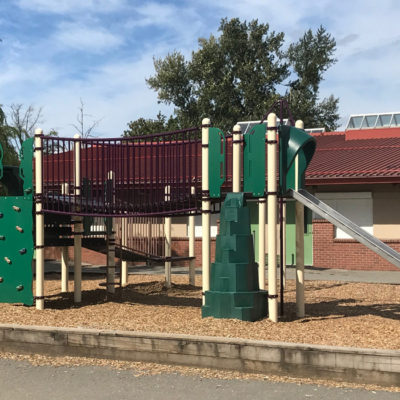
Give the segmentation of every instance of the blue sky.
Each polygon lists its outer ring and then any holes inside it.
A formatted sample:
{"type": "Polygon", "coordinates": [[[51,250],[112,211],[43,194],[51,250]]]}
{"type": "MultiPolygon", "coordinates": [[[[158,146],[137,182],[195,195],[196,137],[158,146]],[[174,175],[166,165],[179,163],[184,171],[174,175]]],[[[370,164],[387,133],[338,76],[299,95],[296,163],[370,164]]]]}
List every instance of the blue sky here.
{"type": "Polygon", "coordinates": [[[0,0],[0,82],[0,102],[6,110],[13,103],[32,104],[37,107],[43,107],[43,119],[42,126],[45,132],[54,127],[63,136],[71,136],[75,133],[71,125],[75,123],[81,98],[85,105],[85,111],[92,116],[87,121],[102,119],[95,133],[104,137],[120,136],[129,121],[142,117],[155,117],[159,110],[169,115],[171,108],[157,103],[157,95],[145,85],[145,79],[153,74],[153,57],[162,57],[176,49],[188,56],[197,46],[197,39],[216,32],[222,17],[238,17],[248,20],[258,18],[260,22],[268,22],[272,30],[285,32],[287,42],[295,41],[309,28],[315,29],[321,24],[336,38],[338,63],[328,71],[320,91],[322,96],[334,95],[340,97],[340,113],[345,123],[349,114],[391,111],[400,111],[400,87],[400,1],[396,0],[300,0],[227,0],[159,1],[113,0],[0,0]]]}

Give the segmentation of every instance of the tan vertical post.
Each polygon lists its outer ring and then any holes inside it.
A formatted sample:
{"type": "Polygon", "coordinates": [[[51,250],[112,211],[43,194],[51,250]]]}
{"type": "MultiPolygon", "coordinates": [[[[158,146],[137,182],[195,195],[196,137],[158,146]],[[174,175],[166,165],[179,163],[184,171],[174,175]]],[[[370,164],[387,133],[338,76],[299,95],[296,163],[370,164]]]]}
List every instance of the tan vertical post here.
{"type": "MultiPolygon", "coordinates": [[[[296,315],[301,318],[305,316],[304,289],[304,205],[297,201],[296,200],[295,209],[296,235],[296,315]]],[[[295,190],[297,191],[299,187],[298,176],[298,156],[295,157],[295,190]]],[[[304,123],[300,120],[295,122],[295,128],[304,129],[304,123]]]]}
{"type": "Polygon", "coordinates": [[[240,177],[241,166],[240,151],[241,147],[240,144],[242,139],[241,134],[240,125],[235,125],[233,128],[233,149],[232,153],[233,157],[232,163],[233,161],[232,167],[233,171],[232,172],[232,189],[234,193],[239,193],[241,188],[241,175],[240,177]]]}
{"type": "Polygon", "coordinates": [[[36,232],[35,242],[36,256],[36,307],[39,311],[44,309],[44,215],[42,209],[43,178],[43,148],[42,129],[37,128],[35,131],[34,145],[35,143],[35,193],[36,197],[35,208],[36,216],[35,214],[36,232]]]}
{"type": "MultiPolygon", "coordinates": [[[[75,216],[74,219],[75,224],[74,225],[74,303],[81,303],[81,292],[82,270],[82,239],[83,225],[81,216],[75,216]]],[[[80,167],[81,151],[80,141],[76,140],[74,144],[74,162],[75,166],[74,171],[74,197],[76,210],[79,211],[77,203],[81,192],[81,171],[80,167]]],[[[73,139],[79,139],[81,135],[75,134],[73,139]]]]}
{"type": "Polygon", "coordinates": [[[202,196],[202,294],[203,292],[202,300],[203,306],[205,302],[204,293],[209,290],[210,286],[210,212],[211,204],[209,196],[209,129],[211,122],[207,117],[202,120],[202,196]]]}
{"type": "Polygon", "coordinates": [[[266,262],[265,241],[265,234],[266,212],[266,200],[263,198],[259,200],[258,206],[259,212],[259,216],[258,214],[259,219],[258,223],[259,227],[258,254],[258,270],[259,290],[265,290],[265,266],[266,262]]]}
{"type": "MultiPolygon", "coordinates": [[[[68,246],[63,246],[61,250],[61,292],[63,293],[67,293],[68,291],[69,265],[68,254],[68,246]]],[[[69,193],[69,184],[64,182],[61,186],[61,194],[64,195],[68,195],[69,193]]]]}
{"type": "Polygon", "coordinates": [[[283,205],[283,210],[282,215],[283,213],[283,223],[282,225],[283,235],[282,241],[283,239],[283,244],[282,249],[283,247],[283,252],[281,256],[283,269],[283,287],[285,290],[286,286],[286,211],[287,207],[286,205],[286,201],[284,201],[282,207],[283,205]]]}
{"type": "Polygon", "coordinates": [[[267,154],[268,164],[267,168],[268,174],[268,185],[267,189],[268,193],[268,298],[269,319],[274,322],[278,322],[278,306],[277,283],[277,264],[276,260],[277,256],[277,141],[277,119],[276,114],[272,113],[268,115],[267,125],[268,127],[268,145],[267,154]]]}
{"type": "MultiPolygon", "coordinates": [[[[115,233],[114,220],[115,219],[111,218],[111,232],[107,236],[107,292],[112,294],[115,293],[115,233]]],[[[115,171],[108,171],[108,179],[112,181],[112,189],[114,193],[115,180],[115,171]]],[[[113,203],[115,200],[114,194],[111,196],[113,203]]]]}
{"type": "MultiPolygon", "coordinates": [[[[172,253],[171,232],[171,217],[166,217],[164,222],[165,240],[165,257],[168,259],[165,262],[165,279],[166,287],[169,288],[171,287],[171,261],[167,258],[170,258],[172,253]]],[[[169,185],[165,187],[165,200],[170,202],[170,187],[169,185]]]]}
{"type": "MultiPolygon", "coordinates": [[[[128,218],[123,218],[121,222],[122,222],[121,231],[121,241],[122,246],[121,253],[126,250],[127,246],[128,228],[128,218]]],[[[127,260],[122,258],[121,259],[121,286],[123,287],[127,286],[128,278],[128,273],[127,260]]]]}
{"type": "MultiPolygon", "coordinates": [[[[188,218],[188,226],[189,248],[189,257],[195,257],[195,216],[191,214],[188,218]]],[[[196,262],[195,258],[194,258],[189,261],[189,284],[194,286],[195,284],[195,262],[196,262]]],[[[191,194],[194,195],[195,193],[195,187],[191,187],[191,194]]]]}

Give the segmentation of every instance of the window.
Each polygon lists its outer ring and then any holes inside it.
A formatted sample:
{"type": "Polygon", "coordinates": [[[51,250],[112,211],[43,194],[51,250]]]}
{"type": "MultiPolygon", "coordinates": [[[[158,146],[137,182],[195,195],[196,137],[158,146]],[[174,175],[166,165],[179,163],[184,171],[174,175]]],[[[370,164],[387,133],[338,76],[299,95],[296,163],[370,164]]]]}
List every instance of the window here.
{"type": "MultiPolygon", "coordinates": [[[[346,217],[369,233],[373,235],[373,204],[371,192],[347,192],[345,193],[317,193],[316,196],[322,201],[346,217]]],[[[352,237],[340,229],[336,227],[335,232],[335,238],[342,239],[349,239],[352,237]]],[[[319,216],[313,216],[318,218],[322,218],[319,216]]]]}

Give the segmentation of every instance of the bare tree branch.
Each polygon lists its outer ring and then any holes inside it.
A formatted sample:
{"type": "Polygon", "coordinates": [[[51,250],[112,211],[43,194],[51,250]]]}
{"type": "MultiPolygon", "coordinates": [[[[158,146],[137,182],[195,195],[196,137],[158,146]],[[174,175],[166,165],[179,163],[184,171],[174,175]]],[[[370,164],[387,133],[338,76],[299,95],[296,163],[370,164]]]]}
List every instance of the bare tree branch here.
{"type": "Polygon", "coordinates": [[[12,104],[10,107],[10,111],[9,115],[10,121],[10,125],[13,129],[13,135],[12,140],[15,147],[19,152],[21,147],[24,140],[33,136],[35,128],[40,124],[44,123],[43,122],[42,112],[43,108],[41,106],[36,110],[33,105],[30,105],[26,108],[24,108],[23,104],[12,104]]]}
{"type": "Polygon", "coordinates": [[[93,116],[84,112],[84,103],[82,99],[80,99],[80,107],[78,107],[78,113],[76,118],[77,122],[77,124],[70,124],[77,130],[77,134],[78,132],[82,138],[85,138],[94,137],[94,132],[95,128],[99,125],[102,120],[103,119],[94,120],[87,126],[85,122],[85,119],[89,117],[89,118],[93,118],[93,116]]]}

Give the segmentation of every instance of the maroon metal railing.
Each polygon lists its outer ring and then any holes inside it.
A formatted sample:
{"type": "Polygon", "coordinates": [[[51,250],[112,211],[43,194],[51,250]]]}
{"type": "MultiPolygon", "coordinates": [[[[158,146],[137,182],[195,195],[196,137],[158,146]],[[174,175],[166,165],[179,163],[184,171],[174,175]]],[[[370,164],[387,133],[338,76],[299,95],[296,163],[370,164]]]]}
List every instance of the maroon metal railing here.
{"type": "Polygon", "coordinates": [[[95,139],[78,139],[43,136],[43,180],[44,184],[42,199],[44,212],[62,214],[112,217],[113,216],[129,217],[150,216],[163,216],[194,213],[199,213],[201,208],[201,133],[199,127],[179,131],[129,138],[95,139]],[[80,163],[81,177],[80,182],[74,182],[75,155],[74,150],[76,142],[80,147],[80,163]],[[62,190],[63,184],[68,184],[68,190],[62,190]],[[76,189],[80,189],[80,195],[76,195],[76,189]]]}

